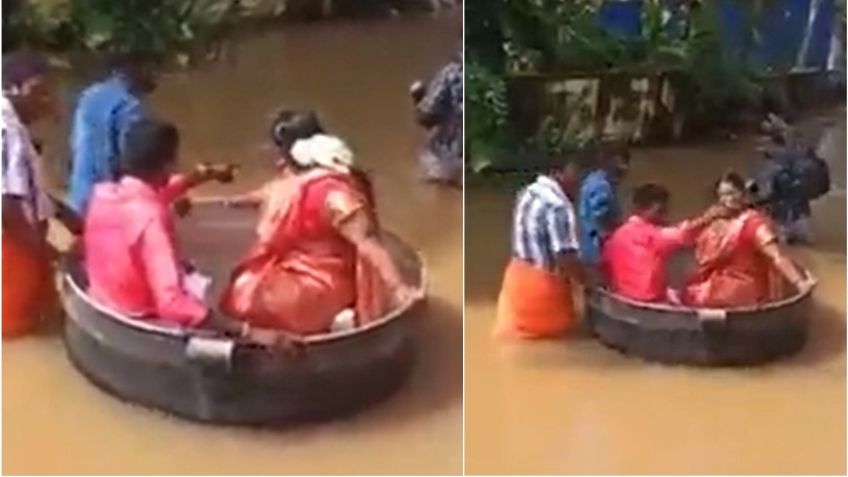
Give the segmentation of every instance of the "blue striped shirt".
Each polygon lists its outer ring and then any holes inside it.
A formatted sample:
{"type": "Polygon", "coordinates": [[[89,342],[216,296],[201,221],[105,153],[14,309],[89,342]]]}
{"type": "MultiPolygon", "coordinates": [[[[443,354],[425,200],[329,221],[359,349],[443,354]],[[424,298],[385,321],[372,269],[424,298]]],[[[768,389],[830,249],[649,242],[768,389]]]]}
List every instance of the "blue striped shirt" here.
{"type": "Polygon", "coordinates": [[[535,182],[526,187],[518,194],[513,217],[512,253],[514,257],[550,271],[555,269],[557,255],[578,251],[578,241],[575,226],[575,213],[573,205],[561,188],[553,179],[545,176],[539,176],[535,182]]]}

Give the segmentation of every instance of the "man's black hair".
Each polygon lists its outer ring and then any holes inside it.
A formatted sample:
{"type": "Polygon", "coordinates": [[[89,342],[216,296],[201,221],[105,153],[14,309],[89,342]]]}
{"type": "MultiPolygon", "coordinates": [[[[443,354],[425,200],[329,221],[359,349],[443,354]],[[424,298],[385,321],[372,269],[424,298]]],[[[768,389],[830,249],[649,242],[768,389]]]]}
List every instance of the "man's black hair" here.
{"type": "Polygon", "coordinates": [[[124,152],[121,158],[121,173],[141,178],[148,178],[161,172],[171,163],[176,162],[179,145],[179,133],[176,127],[169,123],[152,119],[144,119],[132,124],[126,135],[124,152]]]}
{"type": "Polygon", "coordinates": [[[634,209],[638,211],[645,211],[655,205],[662,205],[667,203],[670,197],[669,191],[662,185],[651,183],[638,186],[633,193],[632,201],[634,209]]]}
{"type": "Polygon", "coordinates": [[[46,60],[39,54],[29,51],[22,50],[4,56],[2,68],[2,80],[4,90],[15,86],[19,86],[33,78],[46,75],[48,69],[46,60]]]}

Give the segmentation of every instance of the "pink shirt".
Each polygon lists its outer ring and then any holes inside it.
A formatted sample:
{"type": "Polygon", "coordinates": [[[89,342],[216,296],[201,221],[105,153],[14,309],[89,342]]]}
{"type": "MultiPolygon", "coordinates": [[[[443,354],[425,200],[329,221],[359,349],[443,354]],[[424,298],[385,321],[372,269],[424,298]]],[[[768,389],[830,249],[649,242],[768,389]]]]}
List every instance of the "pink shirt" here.
{"type": "Polygon", "coordinates": [[[137,178],[126,176],[119,181],[99,183],[94,188],[85,221],[84,243],[86,267],[90,285],[89,292],[94,299],[109,307],[132,316],[142,318],[155,318],[185,326],[196,326],[207,316],[207,308],[201,301],[188,293],[183,286],[184,272],[175,246],[174,231],[169,206],[186,188],[185,179],[176,175],[166,187],[158,192],[137,178]]]}
{"type": "Polygon", "coordinates": [[[686,222],[670,227],[664,227],[653,224],[636,215],[632,215],[625,223],[616,230],[604,244],[603,253],[603,265],[610,288],[614,292],[634,300],[649,302],[665,301],[667,295],[666,262],[673,251],[690,243],[695,238],[690,224],[686,222]]]}

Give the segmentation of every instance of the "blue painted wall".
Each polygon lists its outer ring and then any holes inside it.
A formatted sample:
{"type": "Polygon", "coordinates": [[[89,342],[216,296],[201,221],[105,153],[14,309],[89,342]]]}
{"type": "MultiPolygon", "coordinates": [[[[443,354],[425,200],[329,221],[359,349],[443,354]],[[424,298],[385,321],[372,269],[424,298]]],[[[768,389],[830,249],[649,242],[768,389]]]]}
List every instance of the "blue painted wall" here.
{"type": "MultiPolygon", "coordinates": [[[[739,2],[749,0],[716,0],[718,4],[717,12],[725,45],[734,54],[746,57],[754,66],[764,70],[775,68],[814,69],[825,69],[830,50],[836,12],[835,0],[772,0],[758,18],[754,20],[759,34],[754,38],[748,39],[746,10],[739,7],[739,2]]],[[[637,36],[641,33],[641,11],[644,0],[606,0],[599,10],[599,19],[607,30],[618,36],[625,38],[637,36]]],[[[671,21],[670,28],[680,31],[680,21],[671,21]]],[[[668,5],[679,5],[679,0],[665,0],[668,5]]]]}

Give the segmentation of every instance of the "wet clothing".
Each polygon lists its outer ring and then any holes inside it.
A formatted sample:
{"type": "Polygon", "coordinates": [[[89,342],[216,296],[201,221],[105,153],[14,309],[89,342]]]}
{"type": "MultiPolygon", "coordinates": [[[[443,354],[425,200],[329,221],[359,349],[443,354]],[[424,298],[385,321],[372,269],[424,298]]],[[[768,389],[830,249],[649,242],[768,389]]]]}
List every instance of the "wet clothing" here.
{"type": "Polygon", "coordinates": [[[497,336],[519,338],[543,338],[556,336],[568,330],[575,318],[572,296],[571,281],[557,267],[557,257],[567,253],[576,253],[578,249],[574,208],[568,197],[554,180],[546,176],[541,176],[519,193],[513,216],[512,258],[505,271],[501,290],[498,298],[497,319],[494,332],[497,336]]]}
{"type": "Polygon", "coordinates": [[[314,334],[328,331],[337,315],[348,309],[356,309],[356,324],[361,325],[382,316],[387,309],[388,297],[387,288],[375,269],[359,255],[354,245],[341,235],[337,228],[339,224],[358,211],[365,210],[376,224],[373,207],[348,174],[317,168],[297,177],[272,179],[263,189],[264,200],[257,229],[257,241],[235,269],[222,299],[221,308],[231,316],[262,327],[281,329],[300,334],[314,334]]]}
{"type": "Polygon", "coordinates": [[[463,69],[461,61],[457,60],[450,63],[440,70],[427,86],[424,96],[416,105],[418,114],[430,128],[427,150],[423,152],[420,161],[422,171],[426,178],[443,181],[456,182],[461,179],[463,171],[462,127],[463,123],[463,69]]]}
{"type": "Polygon", "coordinates": [[[539,176],[535,182],[525,188],[518,196],[513,217],[512,256],[544,270],[554,271],[558,254],[578,251],[574,210],[572,203],[556,182],[548,176],[539,176]]]}
{"type": "Polygon", "coordinates": [[[40,158],[28,129],[20,120],[10,101],[4,96],[0,101],[0,109],[2,113],[2,195],[18,197],[23,202],[25,216],[33,225],[47,220],[52,215],[52,208],[49,199],[45,193],[41,179],[37,173],[37,168],[40,158]]]}
{"type": "Polygon", "coordinates": [[[2,302],[2,334],[4,338],[20,336],[34,331],[39,321],[57,302],[53,271],[50,262],[44,257],[34,255],[27,249],[23,247],[5,232],[2,236],[2,271],[3,279],[2,302]]]}
{"type": "MultiPolygon", "coordinates": [[[[25,335],[35,329],[39,320],[56,302],[52,267],[47,257],[35,253],[4,230],[2,234],[2,332],[4,338],[25,335]]],[[[4,198],[13,197],[20,200],[25,218],[32,226],[46,234],[46,220],[51,215],[52,209],[37,172],[37,164],[40,160],[27,127],[21,121],[9,100],[4,95],[0,101],[2,113],[2,191],[4,198]]]]}
{"type": "Polygon", "coordinates": [[[85,221],[84,243],[85,263],[89,281],[89,292],[93,299],[106,306],[124,314],[141,319],[155,319],[166,323],[188,327],[198,326],[207,315],[207,308],[200,299],[187,290],[186,275],[176,244],[176,239],[170,209],[171,203],[187,189],[185,177],[175,176],[167,186],[158,191],[135,177],[125,176],[116,182],[103,182],[94,187],[88,212],[85,221]]]}
{"type": "Polygon", "coordinates": [[[133,123],[147,116],[148,112],[139,98],[131,92],[125,79],[118,75],[114,75],[106,80],[92,85],[81,94],[74,115],[71,137],[72,165],[69,196],[70,206],[83,217],[94,185],[102,181],[115,181],[120,177],[119,158],[122,152],[125,135],[133,123]]]}
{"type": "Polygon", "coordinates": [[[635,300],[649,302],[662,302],[669,298],[666,266],[672,252],[692,243],[696,236],[690,222],[684,222],[678,225],[665,227],[654,224],[637,215],[632,215],[622,226],[615,230],[603,247],[603,268],[610,290],[625,297],[635,300]]]}
{"type": "Polygon", "coordinates": [[[733,219],[717,220],[701,232],[696,240],[695,252],[698,270],[683,291],[683,302],[691,306],[723,308],[753,306],[779,299],[785,291],[785,283],[768,258],[761,251],[762,247],[774,243],[778,238],[769,219],[757,210],[749,209],[733,219]]]}
{"type": "Polygon", "coordinates": [[[620,210],[616,190],[610,181],[606,172],[602,170],[596,170],[587,175],[581,183],[578,211],[579,216],[580,258],[586,264],[599,264],[601,260],[601,248],[603,241],[613,232],[608,227],[618,221],[620,217],[620,210]]]}
{"type": "Polygon", "coordinates": [[[506,268],[497,305],[497,314],[494,335],[501,338],[536,339],[557,337],[570,329],[575,321],[575,315],[571,283],[568,278],[535,266],[513,257],[506,268]]]}

